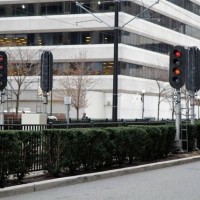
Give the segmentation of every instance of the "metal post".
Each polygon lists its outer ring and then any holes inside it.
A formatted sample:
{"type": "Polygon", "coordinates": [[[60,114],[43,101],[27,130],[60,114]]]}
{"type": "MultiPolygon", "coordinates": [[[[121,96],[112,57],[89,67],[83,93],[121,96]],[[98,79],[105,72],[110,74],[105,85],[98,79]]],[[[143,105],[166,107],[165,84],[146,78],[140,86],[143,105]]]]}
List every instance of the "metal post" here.
{"type": "Polygon", "coordinates": [[[52,95],[53,91],[51,89],[51,96],[50,109],[50,116],[52,116],[52,95]]]}
{"type": "Polygon", "coordinates": [[[186,93],[186,119],[189,119],[190,117],[189,104],[189,96],[188,98],[189,94],[187,90],[186,93]]]}
{"type": "Polygon", "coordinates": [[[67,124],[69,124],[69,120],[70,110],[70,104],[68,104],[67,107],[67,124]]]}
{"type": "Polygon", "coordinates": [[[70,113],[70,109],[71,101],[72,101],[70,96],[65,96],[64,99],[64,104],[65,104],[67,109],[66,116],[67,124],[69,124],[70,113]]]}
{"type": "Polygon", "coordinates": [[[48,97],[47,92],[43,92],[43,113],[47,113],[47,108],[46,110],[48,102],[48,97]]]}
{"type": "Polygon", "coordinates": [[[142,95],[142,119],[144,119],[144,92],[142,95]]]}
{"type": "Polygon", "coordinates": [[[200,100],[200,96],[198,95],[196,100],[198,107],[198,120],[199,118],[199,108],[200,100]]]}
{"type": "Polygon", "coordinates": [[[119,0],[115,0],[115,13],[114,36],[114,60],[113,77],[113,103],[112,118],[114,122],[116,122],[118,117],[117,116],[118,97],[118,43],[119,29],[118,24],[119,4],[119,0]]]}
{"type": "Polygon", "coordinates": [[[175,139],[176,147],[178,151],[182,150],[182,146],[181,142],[182,143],[180,139],[180,134],[181,126],[180,128],[181,122],[181,96],[180,89],[176,89],[177,100],[176,103],[176,135],[175,139]]]}
{"type": "MultiPolygon", "coordinates": [[[[3,125],[4,124],[4,103],[3,105],[4,101],[3,97],[4,93],[2,92],[0,92],[0,99],[1,97],[0,102],[0,124],[3,125]]],[[[2,130],[1,128],[2,131],[4,127],[2,126],[2,130]]]]}
{"type": "Polygon", "coordinates": [[[144,119],[144,100],[145,90],[142,90],[141,100],[142,102],[142,119],[144,119]]]}
{"type": "Polygon", "coordinates": [[[194,110],[194,95],[195,97],[194,91],[190,91],[190,99],[191,113],[191,121],[190,119],[191,124],[194,124],[195,113],[194,110]]]}

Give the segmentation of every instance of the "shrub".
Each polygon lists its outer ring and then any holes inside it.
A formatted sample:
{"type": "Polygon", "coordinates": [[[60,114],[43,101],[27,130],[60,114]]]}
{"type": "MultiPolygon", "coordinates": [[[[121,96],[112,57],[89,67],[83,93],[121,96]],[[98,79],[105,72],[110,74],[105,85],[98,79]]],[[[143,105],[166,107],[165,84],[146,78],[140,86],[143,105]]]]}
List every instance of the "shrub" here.
{"type": "Polygon", "coordinates": [[[62,167],[63,158],[62,158],[64,153],[63,151],[64,141],[65,143],[64,137],[65,139],[64,134],[66,134],[66,130],[59,129],[55,130],[54,129],[50,130],[43,130],[42,132],[44,136],[43,142],[43,146],[44,166],[44,170],[47,170],[50,175],[57,176],[61,173],[62,167]]]}
{"type": "Polygon", "coordinates": [[[36,131],[12,131],[8,130],[10,131],[1,131],[0,134],[0,186],[3,187],[6,183],[7,178],[11,174],[15,175],[18,179],[19,182],[21,182],[25,174],[29,172],[30,169],[33,165],[36,159],[37,161],[39,157],[39,152],[36,153],[40,144],[40,136],[41,136],[40,132],[36,131]]]}

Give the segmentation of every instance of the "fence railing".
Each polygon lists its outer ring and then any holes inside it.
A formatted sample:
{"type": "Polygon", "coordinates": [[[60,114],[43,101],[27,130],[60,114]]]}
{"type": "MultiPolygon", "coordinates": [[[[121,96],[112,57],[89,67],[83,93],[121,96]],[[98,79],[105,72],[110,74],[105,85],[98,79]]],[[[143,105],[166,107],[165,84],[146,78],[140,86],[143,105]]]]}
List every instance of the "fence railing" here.
{"type": "Polygon", "coordinates": [[[89,120],[85,121],[71,121],[68,125],[67,122],[61,121],[50,122],[47,124],[8,124],[0,125],[0,130],[35,130],[54,129],[60,129],[79,128],[83,128],[102,127],[114,127],[121,126],[140,125],[163,125],[171,123],[175,123],[174,122],[173,120],[151,121],[144,120],[130,121],[124,121],[124,120],[116,122],[108,121],[96,121],[89,120]]]}

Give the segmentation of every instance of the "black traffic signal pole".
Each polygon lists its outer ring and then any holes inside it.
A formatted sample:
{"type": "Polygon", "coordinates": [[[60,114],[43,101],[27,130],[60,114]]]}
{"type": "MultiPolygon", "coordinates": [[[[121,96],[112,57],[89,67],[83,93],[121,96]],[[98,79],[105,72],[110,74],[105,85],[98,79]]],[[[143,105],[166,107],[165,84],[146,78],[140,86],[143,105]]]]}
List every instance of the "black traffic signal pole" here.
{"type": "MultiPolygon", "coordinates": [[[[114,60],[113,77],[113,99],[112,116],[112,120],[115,122],[117,122],[118,116],[117,117],[118,101],[118,49],[119,29],[118,25],[119,7],[119,1],[121,0],[115,0],[115,11],[114,28],[114,60]]],[[[96,18],[105,24],[110,27],[110,25],[103,21],[98,17],[92,13],[87,9],[80,4],[81,3],[76,2],[76,5],[80,7],[86,11],[87,12],[91,14],[96,18]]]]}
{"type": "MultiPolygon", "coordinates": [[[[7,56],[6,52],[2,51],[0,51],[0,124],[3,125],[4,123],[4,103],[3,105],[4,101],[4,94],[3,90],[4,90],[7,84],[7,56]]],[[[4,129],[4,127],[1,128],[4,129]]]]}
{"type": "Polygon", "coordinates": [[[115,0],[115,13],[114,30],[114,60],[113,77],[113,103],[112,116],[112,120],[115,122],[117,122],[118,117],[117,113],[118,105],[118,49],[119,29],[118,25],[119,11],[119,0],[115,0]]]}
{"type": "Polygon", "coordinates": [[[194,124],[195,115],[194,108],[194,104],[195,92],[197,92],[200,88],[200,82],[199,77],[200,73],[199,66],[198,67],[200,60],[200,52],[198,48],[196,47],[192,47],[188,48],[188,64],[186,70],[186,88],[189,92],[190,100],[191,112],[190,116],[191,116],[190,120],[191,124],[194,124]]]}
{"type": "MultiPolygon", "coordinates": [[[[119,31],[118,22],[119,8],[119,4],[120,0],[115,0],[115,11],[114,28],[114,60],[113,77],[113,102],[112,115],[112,119],[115,123],[117,121],[118,117],[117,118],[118,100],[118,45],[119,31]]],[[[101,22],[105,24],[109,27],[112,28],[110,25],[100,19],[99,17],[92,13],[81,4],[77,2],[76,3],[77,7],[78,6],[87,12],[91,14],[101,22]]]]}
{"type": "Polygon", "coordinates": [[[48,104],[48,100],[47,93],[52,90],[53,84],[53,56],[51,52],[49,51],[44,51],[41,56],[41,88],[43,92],[44,99],[43,104],[48,104]]]}

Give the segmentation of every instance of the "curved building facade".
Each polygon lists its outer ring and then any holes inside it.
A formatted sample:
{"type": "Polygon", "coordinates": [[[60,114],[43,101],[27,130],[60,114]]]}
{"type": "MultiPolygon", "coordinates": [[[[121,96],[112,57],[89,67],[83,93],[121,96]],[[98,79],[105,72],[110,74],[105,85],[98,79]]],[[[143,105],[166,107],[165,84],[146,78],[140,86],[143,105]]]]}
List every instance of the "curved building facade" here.
{"type": "MultiPolygon", "coordinates": [[[[52,52],[54,59],[54,68],[57,73],[54,78],[54,86],[53,91],[59,90],[59,76],[63,76],[63,70],[72,66],[78,59],[79,52],[85,52],[85,60],[91,67],[91,74],[97,82],[92,89],[89,89],[87,94],[89,101],[88,106],[83,110],[92,118],[112,118],[112,92],[114,44],[115,1],[93,0],[74,1],[58,0],[0,0],[0,47],[2,51],[8,51],[16,52],[19,48],[23,52],[34,52],[31,59],[38,63],[42,51],[47,50],[52,52]]],[[[159,89],[158,81],[165,81],[168,85],[169,52],[171,47],[175,45],[180,45],[185,47],[196,46],[200,48],[200,1],[196,0],[131,0],[127,1],[123,0],[119,0],[119,36],[118,67],[119,71],[118,100],[118,118],[125,118],[129,119],[140,118],[143,116],[157,118],[159,89]],[[143,89],[145,90],[145,101],[141,101],[140,97],[143,89]]],[[[35,105],[37,102],[37,84],[31,84],[23,93],[20,100],[20,105],[22,109],[26,107],[30,108],[31,113],[35,111],[35,105]],[[25,95],[30,92],[36,96],[25,95]]],[[[163,100],[160,109],[160,118],[172,118],[172,100],[163,100]]],[[[55,97],[53,100],[53,113],[65,113],[63,101],[55,97]]],[[[75,112],[72,108],[71,113],[71,117],[75,117],[75,112]]]]}

